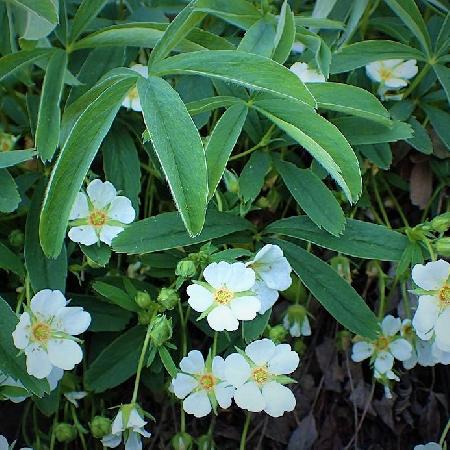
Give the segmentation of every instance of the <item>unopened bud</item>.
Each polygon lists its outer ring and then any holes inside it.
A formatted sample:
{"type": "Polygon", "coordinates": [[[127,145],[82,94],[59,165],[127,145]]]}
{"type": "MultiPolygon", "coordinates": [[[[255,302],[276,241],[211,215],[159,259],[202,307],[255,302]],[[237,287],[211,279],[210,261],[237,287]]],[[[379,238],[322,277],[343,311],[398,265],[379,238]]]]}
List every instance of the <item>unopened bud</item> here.
{"type": "Polygon", "coordinates": [[[20,247],[23,245],[25,238],[24,234],[21,230],[17,229],[14,230],[10,232],[8,239],[10,244],[14,247],[20,247]]]}
{"type": "Polygon", "coordinates": [[[105,417],[101,416],[95,416],[91,422],[90,425],[91,432],[94,438],[100,439],[107,435],[111,433],[111,420],[105,417]]]}
{"type": "Polygon", "coordinates": [[[432,228],[437,232],[442,233],[446,232],[450,227],[450,212],[447,212],[432,219],[431,224],[432,228]]]}
{"type": "Polygon", "coordinates": [[[171,288],[162,288],[158,296],[157,301],[168,310],[171,310],[178,304],[179,300],[179,296],[176,290],[171,288]]]}
{"type": "Polygon", "coordinates": [[[151,326],[150,337],[154,345],[158,347],[162,345],[172,337],[172,320],[168,318],[164,315],[155,316],[150,325],[151,326]]]}
{"type": "Polygon", "coordinates": [[[5,133],[0,131],[0,151],[8,151],[12,150],[17,139],[12,135],[8,133],[5,133]]]}
{"type": "Polygon", "coordinates": [[[150,295],[147,292],[143,291],[138,291],[135,297],[135,301],[138,306],[143,309],[147,309],[152,303],[150,295]]]}
{"type": "Polygon", "coordinates": [[[67,443],[73,441],[77,436],[77,432],[76,428],[72,425],[67,423],[61,423],[57,424],[54,431],[56,440],[61,443],[67,443]]]}
{"type": "Polygon", "coordinates": [[[171,442],[172,448],[175,450],[188,450],[192,449],[193,445],[193,439],[188,433],[182,432],[178,433],[172,437],[171,442]]]}
{"type": "Polygon", "coordinates": [[[152,319],[153,315],[153,313],[149,311],[145,310],[142,310],[138,312],[138,320],[139,324],[144,325],[148,325],[152,319]]]}
{"type": "Polygon", "coordinates": [[[283,325],[286,330],[294,337],[307,336],[311,336],[311,329],[307,313],[307,309],[301,305],[297,304],[289,306],[283,320],[283,325]]]}
{"type": "Polygon", "coordinates": [[[438,254],[445,257],[450,257],[450,237],[439,238],[435,243],[435,247],[438,254]]]}
{"type": "Polygon", "coordinates": [[[351,282],[351,273],[350,262],[349,258],[348,258],[344,256],[334,256],[330,261],[330,265],[337,271],[340,276],[349,282],[351,282]]]}
{"type": "Polygon", "coordinates": [[[269,339],[278,344],[279,343],[283,343],[286,338],[287,334],[287,330],[283,327],[284,326],[280,324],[270,328],[269,333],[269,339]]]}
{"type": "Polygon", "coordinates": [[[194,262],[190,260],[183,260],[178,262],[176,269],[175,274],[184,278],[189,278],[194,277],[197,271],[196,266],[194,262]]]}
{"type": "Polygon", "coordinates": [[[302,339],[295,339],[295,341],[293,343],[293,347],[294,351],[298,353],[300,356],[304,355],[307,349],[307,347],[305,343],[304,343],[302,339]]]}
{"type": "Polygon", "coordinates": [[[239,191],[239,182],[237,176],[226,168],[223,174],[223,179],[225,183],[226,187],[228,191],[237,194],[239,191]]]}
{"type": "Polygon", "coordinates": [[[200,450],[213,450],[216,448],[211,436],[211,435],[206,434],[199,437],[196,442],[197,444],[197,449],[200,450]]]}

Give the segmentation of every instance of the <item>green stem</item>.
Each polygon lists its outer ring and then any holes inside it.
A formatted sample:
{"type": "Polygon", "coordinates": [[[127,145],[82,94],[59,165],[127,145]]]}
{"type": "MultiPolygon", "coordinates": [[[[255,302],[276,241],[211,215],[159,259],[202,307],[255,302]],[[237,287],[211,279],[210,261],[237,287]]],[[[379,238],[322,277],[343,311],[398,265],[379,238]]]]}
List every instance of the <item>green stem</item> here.
{"type": "Polygon", "coordinates": [[[218,333],[217,330],[214,334],[212,350],[212,357],[214,358],[216,356],[217,348],[218,333]]]}
{"type": "Polygon", "coordinates": [[[247,412],[246,415],[246,419],[244,425],[243,431],[242,432],[239,450],[245,450],[246,448],[246,443],[248,431],[252,416],[252,414],[251,412],[247,412]]]}
{"type": "Polygon", "coordinates": [[[71,407],[71,412],[73,421],[75,426],[78,431],[78,434],[80,438],[83,449],[83,450],[87,450],[87,446],[83,433],[83,428],[80,423],[77,416],[75,408],[72,404],[71,407]]]}
{"type": "Polygon", "coordinates": [[[260,142],[251,148],[239,154],[233,156],[229,158],[229,162],[243,157],[249,154],[262,147],[263,147],[267,146],[270,141],[270,138],[273,131],[276,125],[272,125],[261,139],[260,142]]]}
{"type": "Polygon", "coordinates": [[[450,419],[449,419],[446,426],[443,431],[441,436],[440,439],[439,443],[442,448],[444,445],[445,439],[447,435],[450,430],[450,419]]]}
{"type": "Polygon", "coordinates": [[[410,319],[412,315],[411,312],[411,308],[407,291],[406,284],[407,283],[403,282],[401,284],[401,289],[404,306],[407,317],[408,318],[410,319]]]}
{"type": "Polygon", "coordinates": [[[390,228],[392,228],[381,198],[378,188],[378,186],[376,181],[375,176],[372,176],[372,183],[374,191],[378,206],[383,217],[383,219],[386,225],[390,228]]]}
{"type": "Polygon", "coordinates": [[[403,222],[405,227],[409,227],[409,224],[407,219],[398,201],[391,190],[389,185],[383,177],[382,179],[383,181],[386,189],[391,199],[401,218],[403,222]]]}
{"type": "Polygon", "coordinates": [[[145,337],[143,346],[139,360],[137,370],[132,398],[131,403],[136,403],[138,392],[141,374],[141,372],[143,367],[144,361],[147,351],[150,339],[150,335],[151,327],[150,324],[147,328],[146,336],[145,337]]]}
{"type": "Polygon", "coordinates": [[[402,96],[402,100],[403,100],[408,97],[423,79],[431,68],[431,65],[427,63],[422,69],[419,73],[414,79],[412,83],[410,85],[404,92],[402,96]]]}
{"type": "Polygon", "coordinates": [[[433,250],[430,242],[429,239],[425,238],[423,240],[427,248],[430,255],[430,257],[432,261],[436,261],[436,256],[433,250]]]}

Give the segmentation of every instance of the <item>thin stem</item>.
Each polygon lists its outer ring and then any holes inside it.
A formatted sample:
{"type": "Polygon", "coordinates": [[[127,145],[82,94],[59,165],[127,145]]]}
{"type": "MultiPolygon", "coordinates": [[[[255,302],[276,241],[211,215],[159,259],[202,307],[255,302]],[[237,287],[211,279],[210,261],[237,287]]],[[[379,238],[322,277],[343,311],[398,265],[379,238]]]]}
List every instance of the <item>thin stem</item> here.
{"type": "Polygon", "coordinates": [[[83,428],[80,423],[77,416],[75,408],[72,404],[71,407],[71,413],[73,421],[75,426],[78,431],[78,434],[80,438],[82,446],[84,450],[87,450],[87,446],[83,433],[83,428]]]}
{"type": "Polygon", "coordinates": [[[389,185],[383,177],[382,179],[390,197],[400,216],[403,222],[405,227],[409,227],[409,223],[398,201],[394,195],[389,185]]]}
{"type": "Polygon", "coordinates": [[[217,352],[217,346],[218,334],[217,330],[214,334],[212,350],[212,357],[215,357],[217,352]]]}
{"type": "Polygon", "coordinates": [[[246,448],[246,443],[248,431],[252,416],[252,414],[251,412],[247,412],[246,415],[246,419],[244,425],[243,431],[242,432],[239,450],[245,450],[246,448]]]}
{"type": "Polygon", "coordinates": [[[271,135],[276,125],[272,125],[261,139],[260,142],[251,148],[239,154],[233,156],[229,158],[229,162],[243,157],[262,147],[263,147],[267,146],[270,140],[271,135]]]}
{"type": "Polygon", "coordinates": [[[449,419],[446,426],[443,431],[441,436],[440,439],[439,443],[441,447],[443,447],[445,440],[445,439],[447,435],[450,430],[450,419],[449,419]]]}
{"type": "Polygon", "coordinates": [[[430,241],[426,238],[425,237],[424,242],[427,248],[430,255],[431,260],[434,261],[436,260],[436,256],[431,246],[431,245],[430,241]]]}
{"type": "Polygon", "coordinates": [[[374,191],[378,206],[383,217],[385,224],[390,228],[392,228],[387,214],[384,206],[379,192],[377,183],[374,175],[372,175],[372,183],[374,191]]]}
{"type": "Polygon", "coordinates": [[[423,79],[431,68],[431,65],[427,63],[422,69],[411,84],[410,85],[404,92],[402,95],[402,100],[403,100],[408,97],[423,79]]]}
{"type": "Polygon", "coordinates": [[[404,306],[407,318],[411,318],[412,314],[411,313],[411,308],[409,299],[405,282],[402,282],[401,285],[401,289],[404,306]]]}
{"type": "Polygon", "coordinates": [[[150,324],[147,328],[146,336],[145,337],[143,346],[139,360],[137,370],[132,398],[131,403],[136,403],[138,392],[141,374],[141,372],[143,367],[144,361],[147,351],[148,346],[150,339],[150,334],[151,328],[150,324]]]}

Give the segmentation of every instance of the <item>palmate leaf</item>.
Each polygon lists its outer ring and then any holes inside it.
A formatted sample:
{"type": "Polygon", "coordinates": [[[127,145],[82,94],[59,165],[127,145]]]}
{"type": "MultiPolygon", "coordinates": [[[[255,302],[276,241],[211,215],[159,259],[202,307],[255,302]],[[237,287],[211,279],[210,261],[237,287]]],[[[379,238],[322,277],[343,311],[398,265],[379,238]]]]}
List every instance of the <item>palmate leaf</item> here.
{"type": "Polygon", "coordinates": [[[37,48],[39,49],[21,51],[3,56],[0,60],[0,81],[7,76],[12,74],[16,71],[43,59],[48,57],[54,53],[55,49],[51,49],[43,48],[45,49],[37,48]]]}
{"type": "Polygon", "coordinates": [[[39,16],[54,24],[58,23],[58,15],[57,10],[54,4],[51,0],[9,0],[14,4],[22,7],[30,11],[35,13],[39,16]]]}
{"type": "Polygon", "coordinates": [[[39,233],[42,248],[47,256],[55,258],[59,255],[66,232],[69,215],[76,196],[82,185],[85,176],[104,138],[107,133],[126,94],[136,82],[137,75],[124,75],[113,80],[107,88],[100,92],[98,96],[82,111],[68,135],[51,175],[44,200],[40,218],[39,233]]]}

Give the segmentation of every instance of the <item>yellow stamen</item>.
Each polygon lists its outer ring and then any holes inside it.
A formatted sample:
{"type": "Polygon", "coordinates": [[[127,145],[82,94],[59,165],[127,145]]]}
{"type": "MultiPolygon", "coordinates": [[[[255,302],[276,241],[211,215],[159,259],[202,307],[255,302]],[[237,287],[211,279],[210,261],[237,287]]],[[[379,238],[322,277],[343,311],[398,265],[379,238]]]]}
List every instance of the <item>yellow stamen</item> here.
{"type": "Polygon", "coordinates": [[[261,384],[263,384],[267,382],[269,378],[269,374],[267,369],[264,367],[258,367],[252,370],[252,377],[256,383],[261,384]]]}
{"type": "Polygon", "coordinates": [[[139,96],[138,92],[137,87],[133,87],[128,93],[127,95],[130,100],[134,100],[139,98],[139,96]]]}
{"type": "Polygon", "coordinates": [[[390,341],[389,338],[385,337],[386,336],[382,336],[375,342],[375,346],[378,351],[383,351],[387,349],[389,345],[390,341]]]}
{"type": "Polygon", "coordinates": [[[385,67],[381,67],[379,71],[379,75],[381,79],[381,80],[386,81],[392,77],[392,70],[385,67]]]}
{"type": "Polygon", "coordinates": [[[450,306],[450,285],[448,284],[446,284],[440,289],[439,294],[439,299],[441,303],[441,306],[445,307],[450,306]]]}
{"type": "Polygon", "coordinates": [[[47,323],[43,322],[37,322],[31,326],[31,339],[34,341],[42,344],[47,342],[50,338],[51,334],[51,328],[47,323]]]}
{"type": "Polygon", "coordinates": [[[105,212],[101,210],[93,210],[89,215],[89,216],[88,220],[90,225],[97,227],[103,226],[106,222],[107,218],[107,216],[105,212]]]}
{"type": "Polygon", "coordinates": [[[216,379],[211,373],[207,373],[203,375],[199,378],[199,383],[203,390],[209,391],[214,388],[214,387],[216,383],[216,379]]]}
{"type": "Polygon", "coordinates": [[[220,304],[223,305],[227,304],[233,299],[234,295],[234,293],[226,288],[222,287],[215,292],[214,297],[215,301],[220,304]]]}

